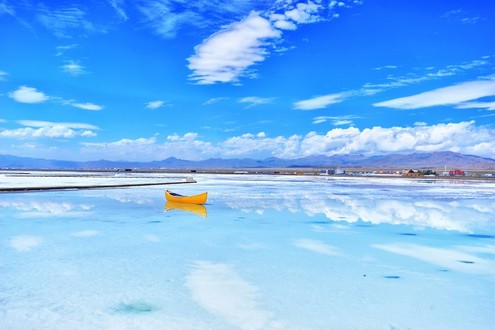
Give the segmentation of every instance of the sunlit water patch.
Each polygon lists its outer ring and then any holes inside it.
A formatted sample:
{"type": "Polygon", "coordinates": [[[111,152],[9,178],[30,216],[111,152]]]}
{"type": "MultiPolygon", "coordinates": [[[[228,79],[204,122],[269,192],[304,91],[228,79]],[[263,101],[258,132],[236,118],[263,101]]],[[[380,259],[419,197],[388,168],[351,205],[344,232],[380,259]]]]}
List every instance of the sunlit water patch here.
{"type": "Polygon", "coordinates": [[[342,179],[310,177],[234,176],[197,175],[198,184],[174,186],[174,190],[187,195],[208,190],[210,198],[202,211],[166,206],[162,187],[56,192],[0,195],[0,329],[369,329],[489,329],[495,322],[492,310],[495,293],[495,188],[491,183],[418,182],[401,179],[342,179]]]}

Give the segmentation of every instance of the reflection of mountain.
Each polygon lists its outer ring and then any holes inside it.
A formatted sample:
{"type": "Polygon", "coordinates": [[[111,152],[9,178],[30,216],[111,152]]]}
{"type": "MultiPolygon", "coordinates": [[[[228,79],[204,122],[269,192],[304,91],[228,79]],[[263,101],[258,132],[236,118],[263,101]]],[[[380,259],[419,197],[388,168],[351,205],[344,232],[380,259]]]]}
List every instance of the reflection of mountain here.
{"type": "Polygon", "coordinates": [[[488,226],[495,213],[495,204],[484,204],[475,199],[465,199],[458,201],[451,199],[432,199],[427,196],[422,198],[407,196],[387,196],[360,194],[349,195],[336,193],[328,193],[324,194],[309,192],[304,193],[298,192],[288,193],[285,189],[283,193],[271,193],[269,198],[259,195],[245,196],[235,199],[229,199],[226,203],[229,207],[246,212],[256,212],[261,214],[269,210],[283,211],[288,210],[293,213],[302,212],[309,216],[324,214],[329,220],[353,223],[360,221],[375,224],[383,224],[410,225],[419,228],[430,228],[463,232],[471,232],[477,228],[483,228],[488,226]]]}

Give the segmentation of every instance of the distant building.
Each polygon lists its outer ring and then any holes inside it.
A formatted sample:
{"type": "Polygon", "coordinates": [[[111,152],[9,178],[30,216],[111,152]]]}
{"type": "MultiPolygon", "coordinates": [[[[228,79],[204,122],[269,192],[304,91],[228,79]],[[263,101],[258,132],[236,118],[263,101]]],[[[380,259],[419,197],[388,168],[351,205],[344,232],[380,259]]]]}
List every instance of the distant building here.
{"type": "Polygon", "coordinates": [[[466,175],[465,171],[458,169],[453,170],[449,171],[449,176],[464,176],[466,175]]]}
{"type": "Polygon", "coordinates": [[[403,172],[403,176],[410,177],[417,177],[421,176],[421,173],[419,171],[410,169],[409,171],[405,171],[403,172]]]}

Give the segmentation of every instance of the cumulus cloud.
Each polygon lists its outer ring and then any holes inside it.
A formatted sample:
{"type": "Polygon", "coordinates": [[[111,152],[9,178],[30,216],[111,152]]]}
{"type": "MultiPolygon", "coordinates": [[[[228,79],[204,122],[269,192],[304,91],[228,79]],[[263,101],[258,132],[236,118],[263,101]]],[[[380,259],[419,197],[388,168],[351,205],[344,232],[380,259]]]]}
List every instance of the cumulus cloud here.
{"type": "Polygon", "coordinates": [[[451,86],[440,88],[430,91],[406,97],[398,98],[373,104],[375,107],[386,107],[398,109],[415,109],[435,106],[452,105],[459,105],[462,107],[463,102],[471,101],[490,96],[495,96],[495,79],[489,80],[482,80],[466,82],[451,86]]]}
{"type": "Polygon", "coordinates": [[[430,125],[422,123],[409,127],[374,127],[361,130],[355,127],[335,128],[322,135],[312,131],[304,135],[280,136],[271,137],[263,132],[255,134],[249,133],[231,137],[217,143],[202,140],[197,133],[188,133],[183,135],[173,134],[167,136],[164,142],[159,142],[158,137],[144,138],[132,140],[126,139],[114,142],[100,143],[84,143],[84,148],[80,151],[90,158],[105,154],[107,159],[116,160],[123,159],[144,161],[165,159],[172,156],[184,159],[199,160],[214,157],[222,157],[227,158],[240,157],[264,158],[273,156],[281,158],[300,158],[314,155],[363,154],[367,156],[394,153],[449,151],[495,158],[495,129],[483,126],[476,126],[474,121],[466,122],[430,125]]]}
{"type": "Polygon", "coordinates": [[[342,102],[345,98],[349,96],[348,93],[339,93],[320,96],[304,100],[294,103],[294,109],[301,110],[313,110],[318,109],[325,108],[330,105],[342,102]]]}
{"type": "Polygon", "coordinates": [[[93,137],[97,134],[92,130],[97,130],[98,128],[92,125],[81,123],[58,123],[42,121],[21,120],[16,123],[26,127],[21,128],[0,130],[0,137],[17,139],[34,138],[58,138],[71,139],[79,136],[82,137],[93,137]]]}
{"type": "Polygon", "coordinates": [[[267,44],[264,40],[268,39],[279,38],[281,34],[278,30],[274,29],[270,22],[254,11],[250,15],[241,21],[230,25],[223,30],[213,35],[198,46],[195,47],[195,54],[187,59],[189,63],[188,68],[193,71],[189,78],[199,84],[213,84],[217,82],[226,82],[237,81],[240,76],[245,73],[246,69],[256,63],[264,60],[268,53],[266,49],[267,44]]]}
{"type": "Polygon", "coordinates": [[[47,101],[50,97],[35,88],[26,86],[21,86],[16,90],[7,94],[17,102],[33,104],[34,103],[41,103],[47,101]]]}
{"type": "Polygon", "coordinates": [[[128,139],[123,139],[113,142],[91,143],[84,143],[81,152],[88,156],[88,158],[96,157],[100,157],[101,154],[105,154],[107,159],[116,160],[126,159],[127,160],[140,161],[161,160],[170,157],[177,157],[182,159],[197,160],[207,158],[211,155],[219,155],[219,150],[210,143],[200,140],[197,133],[187,133],[183,135],[173,134],[166,137],[166,141],[162,143],[158,142],[156,135],[148,138],[128,139]]]}
{"type": "Polygon", "coordinates": [[[35,129],[30,127],[21,128],[8,130],[4,130],[0,131],[0,137],[17,138],[61,138],[70,139],[77,136],[92,137],[97,135],[94,132],[85,130],[83,131],[77,131],[62,125],[57,125],[50,127],[44,127],[35,129]]]}

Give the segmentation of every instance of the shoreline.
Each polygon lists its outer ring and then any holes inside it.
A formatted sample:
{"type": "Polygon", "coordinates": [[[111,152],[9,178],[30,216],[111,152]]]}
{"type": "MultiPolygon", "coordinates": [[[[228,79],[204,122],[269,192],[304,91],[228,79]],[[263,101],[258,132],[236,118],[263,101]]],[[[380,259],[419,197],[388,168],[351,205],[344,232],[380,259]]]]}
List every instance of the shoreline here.
{"type": "MultiPolygon", "coordinates": [[[[36,169],[0,169],[0,173],[10,177],[18,176],[21,177],[55,177],[59,178],[64,177],[95,178],[113,178],[117,179],[122,178],[160,178],[155,176],[136,176],[132,174],[172,174],[193,176],[197,174],[230,175],[244,175],[248,176],[261,175],[284,176],[309,176],[343,178],[373,178],[396,179],[427,180],[453,180],[486,181],[491,182],[495,181],[495,172],[491,171],[477,171],[477,175],[457,176],[444,176],[440,175],[432,176],[411,176],[396,174],[364,174],[350,170],[345,174],[322,174],[320,168],[306,168],[302,169],[286,168],[228,169],[199,169],[195,170],[189,169],[138,169],[126,170],[104,169],[36,169]],[[108,176],[98,175],[97,173],[111,173],[114,175],[108,176]],[[62,174],[64,173],[82,173],[78,175],[62,174]],[[486,173],[492,174],[492,176],[482,176],[486,173]]],[[[157,185],[160,183],[153,183],[157,185]]]]}

